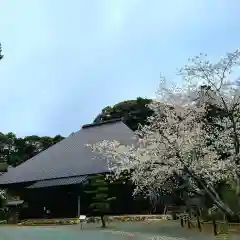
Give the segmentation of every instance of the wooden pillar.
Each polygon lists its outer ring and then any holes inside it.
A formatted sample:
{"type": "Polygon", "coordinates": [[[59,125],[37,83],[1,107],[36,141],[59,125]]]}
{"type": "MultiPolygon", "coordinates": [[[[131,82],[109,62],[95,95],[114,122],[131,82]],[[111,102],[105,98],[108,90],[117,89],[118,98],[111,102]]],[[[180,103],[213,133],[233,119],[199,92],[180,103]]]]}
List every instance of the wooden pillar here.
{"type": "Polygon", "coordinates": [[[78,218],[80,215],[80,202],[81,204],[80,200],[80,196],[78,196],[78,218]]]}

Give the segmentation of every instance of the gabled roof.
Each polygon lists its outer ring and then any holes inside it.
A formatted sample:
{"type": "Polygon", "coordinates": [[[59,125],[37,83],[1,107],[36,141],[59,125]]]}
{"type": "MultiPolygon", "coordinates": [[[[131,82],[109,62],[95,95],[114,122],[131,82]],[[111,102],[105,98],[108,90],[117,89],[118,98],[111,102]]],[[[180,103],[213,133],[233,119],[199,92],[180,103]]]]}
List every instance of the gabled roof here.
{"type": "Polygon", "coordinates": [[[93,153],[90,148],[86,147],[86,144],[93,143],[103,140],[116,140],[124,144],[132,144],[134,135],[133,131],[128,128],[122,121],[118,121],[110,121],[98,124],[92,124],[83,126],[82,129],[37,155],[0,176],[0,185],[37,181],[41,180],[59,178],[72,177],[104,172],[108,172],[106,161],[94,159],[92,158],[97,155],[93,153]]]}

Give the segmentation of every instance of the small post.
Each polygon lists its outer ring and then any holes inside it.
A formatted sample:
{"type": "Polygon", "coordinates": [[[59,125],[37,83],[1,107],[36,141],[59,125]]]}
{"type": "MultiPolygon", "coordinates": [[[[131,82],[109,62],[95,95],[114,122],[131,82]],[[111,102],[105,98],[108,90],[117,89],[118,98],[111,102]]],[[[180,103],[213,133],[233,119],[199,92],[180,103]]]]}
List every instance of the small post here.
{"type": "Polygon", "coordinates": [[[80,215],[79,217],[81,230],[83,230],[83,223],[86,219],[86,216],[84,215],[80,215]]]}
{"type": "Polygon", "coordinates": [[[184,221],[182,216],[180,214],[180,222],[182,227],[184,227],[184,221]]]}
{"type": "Polygon", "coordinates": [[[189,215],[187,219],[189,219],[187,221],[189,230],[190,228],[191,230],[191,225],[190,218],[189,215]]]}
{"type": "Polygon", "coordinates": [[[165,204],[164,209],[164,210],[163,214],[166,215],[167,210],[167,206],[165,204]]]}
{"type": "Polygon", "coordinates": [[[215,218],[213,216],[212,220],[214,235],[216,236],[218,234],[217,230],[217,226],[215,218]]]}
{"type": "Polygon", "coordinates": [[[188,210],[188,214],[187,218],[188,228],[191,229],[191,209],[189,206],[188,210]]]}
{"type": "Polygon", "coordinates": [[[78,196],[78,218],[80,215],[80,196],[78,196]]]}
{"type": "Polygon", "coordinates": [[[185,212],[184,217],[184,221],[186,225],[187,223],[187,216],[185,212]]]}

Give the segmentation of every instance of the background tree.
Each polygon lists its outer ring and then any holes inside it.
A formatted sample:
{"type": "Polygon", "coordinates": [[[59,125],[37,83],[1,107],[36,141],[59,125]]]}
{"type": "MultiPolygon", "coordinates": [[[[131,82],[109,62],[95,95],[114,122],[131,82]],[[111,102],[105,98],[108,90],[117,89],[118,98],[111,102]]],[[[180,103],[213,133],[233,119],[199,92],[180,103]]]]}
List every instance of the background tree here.
{"type": "Polygon", "coordinates": [[[90,203],[89,208],[96,214],[100,216],[102,224],[102,227],[105,228],[106,224],[104,216],[109,212],[110,208],[110,202],[116,199],[114,198],[116,197],[110,197],[109,194],[109,183],[106,179],[104,174],[98,174],[90,177],[88,187],[87,185],[85,191],[90,197],[90,203]]]}
{"type": "Polygon", "coordinates": [[[138,129],[139,125],[145,125],[147,122],[147,118],[151,116],[153,112],[149,107],[148,109],[148,104],[150,104],[152,100],[150,99],[138,97],[136,100],[129,100],[121,102],[117,104],[112,107],[109,106],[103,109],[101,113],[95,118],[94,123],[98,123],[109,120],[122,118],[125,123],[128,127],[134,131],[138,129]]]}
{"type": "Polygon", "coordinates": [[[46,137],[48,136],[40,137],[35,135],[29,136],[27,136],[23,138],[18,138],[15,134],[10,132],[6,134],[0,133],[0,158],[7,163],[7,164],[15,167],[29,159],[42,151],[43,151],[55,144],[64,139],[64,137],[57,135],[54,137],[46,137]]]}

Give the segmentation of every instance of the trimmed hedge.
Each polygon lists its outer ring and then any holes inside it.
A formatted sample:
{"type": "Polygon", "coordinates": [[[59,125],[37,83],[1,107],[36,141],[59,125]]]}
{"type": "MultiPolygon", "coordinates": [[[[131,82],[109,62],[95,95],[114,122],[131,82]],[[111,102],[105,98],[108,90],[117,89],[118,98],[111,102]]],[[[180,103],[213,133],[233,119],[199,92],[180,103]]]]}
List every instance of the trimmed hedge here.
{"type": "Polygon", "coordinates": [[[72,225],[77,224],[79,223],[79,219],[39,219],[37,220],[30,220],[24,221],[18,224],[19,225],[31,226],[38,225],[72,225]]]}
{"type": "MultiPolygon", "coordinates": [[[[105,216],[106,220],[106,221],[110,222],[115,221],[121,221],[125,222],[132,221],[143,221],[160,220],[172,220],[172,216],[170,215],[127,215],[123,216],[105,216]]],[[[100,217],[88,217],[87,219],[87,223],[94,223],[99,222],[101,221],[100,217]]]]}
{"type": "MultiPolygon", "coordinates": [[[[131,222],[138,221],[142,221],[161,220],[172,220],[172,219],[171,215],[127,215],[123,216],[105,216],[106,221],[109,222],[120,221],[124,222],[133,221],[131,222]]],[[[17,224],[19,225],[26,226],[32,226],[51,225],[72,225],[80,223],[80,220],[76,218],[71,219],[30,219],[17,224]]],[[[86,220],[87,223],[100,223],[101,221],[100,217],[88,217],[86,220]]],[[[6,223],[6,221],[2,221],[2,225],[6,223]]]]}

